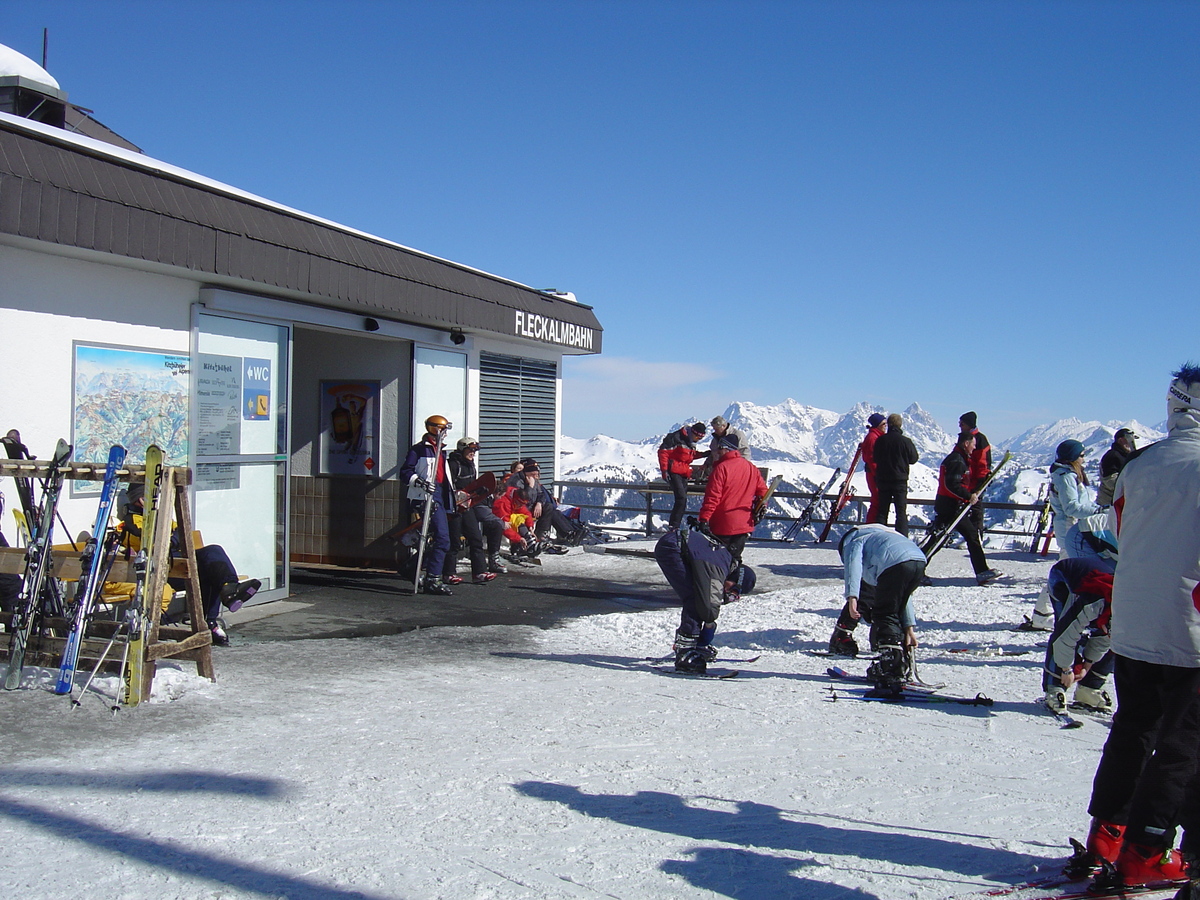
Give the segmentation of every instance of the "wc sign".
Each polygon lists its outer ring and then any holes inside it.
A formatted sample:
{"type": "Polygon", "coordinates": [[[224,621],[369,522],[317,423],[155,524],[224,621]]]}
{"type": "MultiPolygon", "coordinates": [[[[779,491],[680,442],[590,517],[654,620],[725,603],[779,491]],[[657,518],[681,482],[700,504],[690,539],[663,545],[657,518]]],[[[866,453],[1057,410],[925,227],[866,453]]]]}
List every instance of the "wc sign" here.
{"type": "Polygon", "coordinates": [[[249,358],[243,358],[243,393],[242,414],[243,420],[266,420],[270,418],[271,408],[271,374],[272,364],[270,360],[249,358]]]}

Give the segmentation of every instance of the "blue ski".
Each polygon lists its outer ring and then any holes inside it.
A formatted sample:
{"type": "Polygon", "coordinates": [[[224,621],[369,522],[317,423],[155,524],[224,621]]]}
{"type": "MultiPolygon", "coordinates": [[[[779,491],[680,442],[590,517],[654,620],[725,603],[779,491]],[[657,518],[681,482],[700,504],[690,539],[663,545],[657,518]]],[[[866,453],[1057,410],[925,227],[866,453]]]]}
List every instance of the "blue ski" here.
{"type": "Polygon", "coordinates": [[[71,694],[82,638],[96,600],[102,587],[108,553],[105,538],[117,493],[117,473],[124,463],[126,451],[121,445],[113,445],[109,454],[98,511],[91,538],[82,554],[79,592],[72,627],[66,641],[55,693],[62,695],[71,694]]]}

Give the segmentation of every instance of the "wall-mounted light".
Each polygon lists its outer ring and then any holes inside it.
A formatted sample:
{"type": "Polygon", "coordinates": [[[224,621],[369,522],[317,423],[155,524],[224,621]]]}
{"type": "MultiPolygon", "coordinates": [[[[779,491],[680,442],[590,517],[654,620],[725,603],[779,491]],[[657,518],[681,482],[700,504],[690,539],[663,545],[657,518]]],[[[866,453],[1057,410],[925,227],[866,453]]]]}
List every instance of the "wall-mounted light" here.
{"type": "Polygon", "coordinates": [[[367,332],[377,332],[380,328],[380,323],[374,318],[369,317],[364,319],[363,326],[367,332]]]}
{"type": "Polygon", "coordinates": [[[458,345],[465,343],[466,339],[464,332],[461,329],[455,328],[450,330],[450,338],[453,344],[458,345]]]}

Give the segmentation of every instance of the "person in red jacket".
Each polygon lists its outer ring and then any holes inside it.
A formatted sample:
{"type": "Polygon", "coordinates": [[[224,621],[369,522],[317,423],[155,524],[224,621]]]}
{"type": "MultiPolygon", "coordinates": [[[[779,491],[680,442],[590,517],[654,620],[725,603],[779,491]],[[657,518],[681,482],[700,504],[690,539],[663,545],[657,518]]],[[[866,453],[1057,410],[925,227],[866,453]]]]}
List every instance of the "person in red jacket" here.
{"type": "MultiPolygon", "coordinates": [[[[972,410],[961,415],[959,421],[960,432],[972,434],[975,439],[975,447],[970,456],[968,472],[965,486],[973,493],[991,474],[992,462],[991,447],[987,438],[977,427],[977,414],[972,410]]],[[[973,521],[981,537],[985,531],[983,505],[975,506],[967,515],[973,521]]]]}
{"type": "Polygon", "coordinates": [[[696,444],[706,434],[706,427],[703,423],[697,422],[669,434],[663,439],[658,450],[658,462],[663,478],[671,488],[674,495],[674,503],[668,522],[669,529],[678,528],[686,513],[687,497],[687,483],[691,473],[691,462],[703,454],[696,449],[696,444]]]}
{"type": "Polygon", "coordinates": [[[746,541],[755,528],[753,509],[755,500],[766,495],[768,488],[760,472],[752,463],[741,456],[738,437],[727,433],[718,442],[713,451],[717,459],[707,485],[698,518],[700,530],[710,534],[730,549],[734,566],[739,565],[746,541]]]}
{"type": "Polygon", "coordinates": [[[495,501],[492,508],[494,514],[504,524],[504,536],[510,540],[512,554],[516,559],[523,556],[536,557],[541,551],[534,534],[536,519],[529,505],[536,500],[536,488],[528,484],[510,485],[495,501]]]}
{"type": "Polygon", "coordinates": [[[879,413],[874,413],[867,419],[868,431],[861,444],[862,456],[870,498],[870,502],[865,521],[869,524],[878,522],[880,513],[879,492],[876,480],[876,464],[874,458],[874,447],[876,442],[884,433],[885,417],[879,413]]]}

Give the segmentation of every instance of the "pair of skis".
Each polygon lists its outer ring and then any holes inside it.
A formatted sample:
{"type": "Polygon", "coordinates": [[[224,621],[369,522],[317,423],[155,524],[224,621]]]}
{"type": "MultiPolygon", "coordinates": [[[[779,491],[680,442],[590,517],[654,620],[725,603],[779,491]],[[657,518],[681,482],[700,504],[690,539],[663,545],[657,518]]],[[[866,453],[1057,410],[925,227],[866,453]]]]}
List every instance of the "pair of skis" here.
{"type": "Polygon", "coordinates": [[[842,470],[839,466],[830,477],[826,484],[816,492],[782,536],[782,540],[789,542],[795,539],[801,531],[811,526],[813,516],[816,503],[823,498],[840,475],[842,470]]]}
{"type": "Polygon", "coordinates": [[[145,486],[140,547],[132,562],[135,578],[135,592],[122,624],[112,635],[98,659],[73,706],[79,706],[115,643],[121,641],[123,645],[120,669],[120,692],[112,707],[114,712],[122,706],[136,706],[144,699],[146,675],[145,649],[147,636],[152,623],[151,612],[157,590],[162,580],[153,578],[154,552],[158,541],[167,537],[159,535],[158,513],[165,472],[163,450],[153,443],[147,448],[145,456],[145,486]]]}
{"type": "Polygon", "coordinates": [[[846,505],[853,492],[852,479],[859,462],[863,457],[863,444],[860,442],[851,461],[844,481],[832,505],[827,522],[818,539],[818,543],[824,543],[827,538],[841,511],[846,505]]]}
{"type": "Polygon", "coordinates": [[[96,518],[91,535],[81,555],[81,573],[72,625],[68,634],[54,693],[68,696],[73,690],[75,673],[83,635],[103,586],[104,580],[116,552],[116,540],[108,537],[108,528],[117,494],[117,474],[125,462],[126,449],[119,445],[113,445],[109,454],[96,518]]]}
{"type": "MultiPolygon", "coordinates": [[[[30,533],[26,551],[26,564],[12,625],[13,629],[9,649],[9,666],[4,683],[5,690],[14,690],[20,686],[26,652],[35,621],[42,616],[44,598],[53,590],[51,573],[53,566],[52,536],[57,507],[63,483],[63,468],[69,460],[72,448],[63,440],[59,440],[51,464],[36,517],[28,523],[30,533]]],[[[28,499],[22,494],[22,503],[32,503],[32,493],[28,499]]]]}

